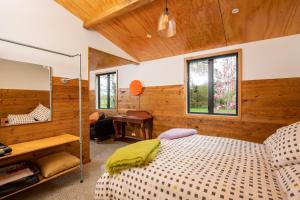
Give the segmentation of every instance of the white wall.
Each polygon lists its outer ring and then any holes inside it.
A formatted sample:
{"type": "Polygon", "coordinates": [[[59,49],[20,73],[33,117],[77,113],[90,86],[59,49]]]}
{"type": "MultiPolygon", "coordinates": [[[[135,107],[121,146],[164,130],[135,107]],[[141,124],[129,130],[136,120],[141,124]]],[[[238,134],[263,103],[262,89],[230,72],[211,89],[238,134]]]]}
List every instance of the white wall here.
{"type": "MultiPolygon", "coordinates": [[[[81,20],[77,18],[53,0],[2,0],[0,3],[0,38],[3,38],[16,41],[71,54],[81,53],[83,55],[82,59],[83,67],[82,73],[84,79],[88,79],[88,46],[108,52],[128,59],[132,59],[130,56],[96,32],[88,31],[83,28],[81,20]]],[[[0,41],[0,57],[8,59],[44,65],[52,66],[54,76],[59,76],[73,78],[78,77],[79,69],[78,58],[73,59],[60,56],[10,44],[0,41]]]]}
{"type": "Polygon", "coordinates": [[[44,66],[27,63],[7,60],[5,59],[0,59],[0,89],[10,89],[33,90],[39,90],[50,91],[50,69],[44,66]]]}
{"type": "MultiPolygon", "coordinates": [[[[236,45],[188,54],[160,59],[151,61],[143,62],[139,65],[128,65],[110,69],[98,70],[97,73],[101,72],[114,70],[118,70],[119,78],[119,88],[128,88],[131,81],[135,79],[141,80],[145,86],[177,85],[184,84],[184,58],[187,57],[201,55],[233,49],[242,48],[243,52],[243,80],[272,79],[279,78],[300,77],[300,34],[296,35],[272,39],[236,45]]],[[[94,89],[95,85],[93,80],[95,72],[91,72],[90,77],[90,89],[94,89]]]]}

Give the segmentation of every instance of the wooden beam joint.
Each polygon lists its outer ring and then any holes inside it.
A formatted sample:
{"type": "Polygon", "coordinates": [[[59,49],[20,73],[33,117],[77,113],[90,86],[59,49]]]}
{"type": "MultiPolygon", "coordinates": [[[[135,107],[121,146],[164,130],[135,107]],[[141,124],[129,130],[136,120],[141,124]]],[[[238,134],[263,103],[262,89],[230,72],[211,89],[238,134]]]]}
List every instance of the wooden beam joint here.
{"type": "Polygon", "coordinates": [[[119,16],[123,14],[127,13],[136,9],[153,1],[154,0],[125,0],[121,3],[119,3],[119,4],[112,7],[104,12],[100,12],[95,16],[88,20],[84,22],[84,28],[89,29],[90,29],[97,25],[98,24],[111,19],[119,16]]]}

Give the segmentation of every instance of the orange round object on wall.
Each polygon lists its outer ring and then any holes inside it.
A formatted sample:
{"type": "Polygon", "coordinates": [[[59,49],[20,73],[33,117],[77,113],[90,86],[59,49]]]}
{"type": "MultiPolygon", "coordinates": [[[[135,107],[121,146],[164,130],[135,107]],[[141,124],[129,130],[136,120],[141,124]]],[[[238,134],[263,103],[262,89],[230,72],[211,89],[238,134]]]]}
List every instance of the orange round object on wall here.
{"type": "Polygon", "coordinates": [[[141,94],[142,94],[143,90],[143,87],[141,81],[137,80],[133,80],[130,84],[130,92],[132,95],[137,96],[141,94]]]}

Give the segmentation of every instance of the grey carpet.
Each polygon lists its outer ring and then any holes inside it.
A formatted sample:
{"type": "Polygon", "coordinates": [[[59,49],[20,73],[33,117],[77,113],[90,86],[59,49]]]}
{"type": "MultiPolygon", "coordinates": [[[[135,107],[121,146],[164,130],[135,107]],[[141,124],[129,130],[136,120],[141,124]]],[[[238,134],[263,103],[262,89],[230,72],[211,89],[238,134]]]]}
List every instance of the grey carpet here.
{"type": "Polygon", "coordinates": [[[10,200],[92,200],[96,183],[99,178],[104,171],[104,165],[107,158],[112,154],[114,150],[127,144],[123,142],[113,142],[109,140],[99,144],[92,141],[90,144],[90,150],[92,162],[84,165],[84,182],[82,183],[79,182],[79,171],[74,171],[50,181],[28,190],[18,194],[10,198],[10,200]]]}

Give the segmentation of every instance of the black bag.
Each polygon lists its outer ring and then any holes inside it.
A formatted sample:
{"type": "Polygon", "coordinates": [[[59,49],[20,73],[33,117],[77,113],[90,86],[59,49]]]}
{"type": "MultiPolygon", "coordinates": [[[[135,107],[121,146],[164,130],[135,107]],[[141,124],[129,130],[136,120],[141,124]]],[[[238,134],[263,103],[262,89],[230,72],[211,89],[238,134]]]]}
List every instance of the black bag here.
{"type": "Polygon", "coordinates": [[[24,162],[20,162],[13,164],[11,164],[6,166],[0,167],[0,197],[2,197],[19,190],[23,188],[27,187],[38,182],[39,182],[38,173],[39,175],[40,171],[32,162],[28,161],[22,161],[24,162]]]}
{"type": "Polygon", "coordinates": [[[10,153],[12,152],[12,149],[9,147],[1,143],[0,144],[0,157],[10,153]]]}

